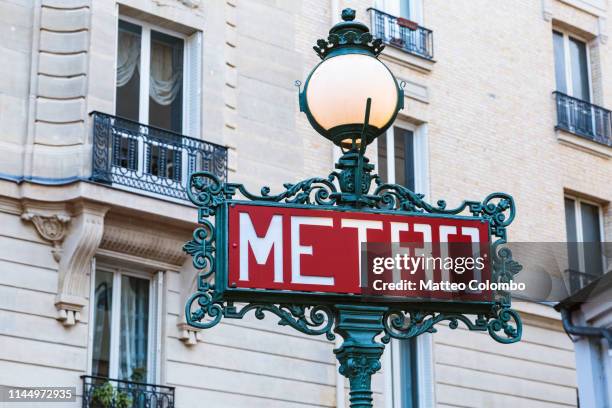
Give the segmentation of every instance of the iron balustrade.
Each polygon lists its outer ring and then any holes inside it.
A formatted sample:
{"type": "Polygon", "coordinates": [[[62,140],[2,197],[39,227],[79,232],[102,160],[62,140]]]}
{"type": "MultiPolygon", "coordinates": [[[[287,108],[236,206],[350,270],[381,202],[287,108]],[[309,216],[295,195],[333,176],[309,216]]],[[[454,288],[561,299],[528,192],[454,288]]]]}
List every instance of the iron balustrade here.
{"type": "Polygon", "coordinates": [[[190,173],[197,171],[211,171],[224,181],[227,177],[227,151],[225,147],[151,126],[141,124],[132,120],[92,111],[93,121],[92,181],[113,185],[116,184],[178,199],[188,200],[186,189],[190,173]]]}
{"type": "Polygon", "coordinates": [[[600,279],[605,273],[603,270],[600,274],[572,269],[567,269],[563,272],[565,272],[566,278],[569,285],[568,289],[569,295],[575,294],[577,292],[581,290],[590,284],[600,279]]]}
{"type": "Polygon", "coordinates": [[[554,94],[556,99],[557,113],[557,122],[556,129],[561,129],[595,142],[612,147],[612,120],[611,111],[604,108],[570,96],[557,91],[554,94]]]}
{"type": "Polygon", "coordinates": [[[83,383],[83,389],[82,408],[174,408],[175,404],[175,388],[173,387],[132,381],[121,380],[95,376],[81,376],[83,383]]]}
{"type": "Polygon", "coordinates": [[[400,48],[405,51],[419,56],[429,60],[433,60],[433,32],[409,20],[389,14],[374,8],[369,8],[371,15],[372,34],[377,38],[381,38],[384,43],[400,48]]]}

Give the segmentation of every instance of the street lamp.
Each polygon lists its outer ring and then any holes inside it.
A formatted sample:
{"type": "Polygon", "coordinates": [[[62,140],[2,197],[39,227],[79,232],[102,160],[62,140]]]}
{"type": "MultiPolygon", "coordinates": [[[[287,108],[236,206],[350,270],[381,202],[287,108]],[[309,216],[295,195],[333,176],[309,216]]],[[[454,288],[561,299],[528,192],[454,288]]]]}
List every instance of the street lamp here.
{"type": "Polygon", "coordinates": [[[349,150],[361,147],[362,141],[367,145],[384,132],[394,121],[399,110],[403,108],[403,92],[393,74],[384,63],[377,58],[384,47],[380,39],[374,39],[367,26],[360,22],[354,21],[356,11],[346,8],[342,13],[343,21],[332,27],[327,40],[318,40],[314,49],[322,60],[310,73],[300,94],[300,108],[306,115],[315,130],[338,146],[349,150]]]}
{"type": "Polygon", "coordinates": [[[332,198],[341,205],[349,205],[359,208],[371,205],[379,199],[368,194],[374,177],[371,173],[374,167],[364,155],[366,147],[391,126],[403,104],[403,92],[392,72],[377,58],[384,47],[381,39],[374,39],[367,26],[363,23],[354,21],[355,10],[347,8],[342,11],[343,21],[331,27],[327,41],[321,38],[313,48],[322,60],[310,73],[299,96],[300,110],[305,113],[310,123],[315,130],[341,148],[344,154],[335,166],[341,171],[333,175],[338,178],[341,192],[332,193],[332,198]]]}
{"type": "MultiPolygon", "coordinates": [[[[314,271],[334,269],[329,263],[329,252],[317,250],[300,242],[300,225],[315,226],[319,248],[333,243],[338,252],[353,253],[356,244],[367,242],[368,222],[394,222],[408,230],[409,222],[436,223],[441,228],[449,222],[454,229],[462,228],[458,223],[478,227],[480,244],[490,244],[491,264],[480,274],[489,274],[492,282],[509,282],[521,268],[509,249],[501,246],[506,243],[506,230],[516,215],[513,198],[505,193],[492,193],[482,201],[465,201],[456,208],[448,208],[442,199],[434,205],[404,186],[382,182],[365,156],[366,146],[391,126],[403,104],[403,93],[392,73],[377,57],[384,48],[380,39],[374,39],[365,25],[354,21],[356,11],[346,8],[342,13],[343,21],[332,28],[327,40],[319,40],[314,48],[323,61],[313,69],[300,93],[300,107],[316,131],[344,150],[333,171],[326,177],[311,177],[296,183],[285,183],[283,191],[273,195],[267,186],[258,194],[250,193],[243,184],[223,182],[211,172],[202,171],[191,173],[188,197],[198,208],[199,226],[183,249],[193,257],[193,266],[200,270],[197,290],[186,302],[185,315],[189,325],[208,330],[224,319],[241,319],[251,311],[260,320],[267,314],[277,315],[280,325],[289,326],[308,335],[325,335],[331,341],[339,334],[344,341],[334,352],[340,364],[339,371],[350,380],[350,408],[372,408],[371,376],[381,368],[380,360],[385,346],[391,339],[408,340],[422,334],[436,332],[435,325],[447,320],[452,330],[463,323],[469,330],[487,332],[497,341],[507,344],[519,341],[523,332],[520,317],[512,308],[510,292],[496,291],[465,300],[443,293],[438,297],[432,292],[430,297],[409,291],[392,296],[367,294],[367,279],[361,280],[361,269],[349,262],[330,272],[341,278],[324,284],[293,280],[301,274],[302,262],[314,271]],[[274,262],[256,260],[256,272],[249,275],[249,250],[256,239],[267,260],[273,252],[274,262]],[[255,218],[270,220],[266,235],[261,237],[256,234],[252,222],[255,218]],[[282,253],[290,254],[291,261],[282,262],[282,253]],[[272,227],[271,212],[279,222],[272,227]],[[283,231],[287,223],[291,226],[290,234],[283,231]],[[358,228],[357,235],[346,229],[358,228]],[[374,179],[378,185],[370,191],[374,179]]],[[[423,244],[442,245],[442,233],[424,238],[423,244]]]]}

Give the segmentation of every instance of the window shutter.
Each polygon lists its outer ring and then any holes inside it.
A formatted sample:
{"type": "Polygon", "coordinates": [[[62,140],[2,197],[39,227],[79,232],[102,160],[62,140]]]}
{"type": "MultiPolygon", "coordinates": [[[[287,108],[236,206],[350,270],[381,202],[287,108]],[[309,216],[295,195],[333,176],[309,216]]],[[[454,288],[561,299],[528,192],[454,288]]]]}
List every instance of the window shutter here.
{"type": "Polygon", "coordinates": [[[186,91],[187,95],[186,120],[186,135],[200,139],[201,137],[201,114],[202,106],[201,102],[202,90],[202,32],[197,32],[189,37],[186,43],[188,59],[186,64],[187,70],[187,76],[186,91]]]}

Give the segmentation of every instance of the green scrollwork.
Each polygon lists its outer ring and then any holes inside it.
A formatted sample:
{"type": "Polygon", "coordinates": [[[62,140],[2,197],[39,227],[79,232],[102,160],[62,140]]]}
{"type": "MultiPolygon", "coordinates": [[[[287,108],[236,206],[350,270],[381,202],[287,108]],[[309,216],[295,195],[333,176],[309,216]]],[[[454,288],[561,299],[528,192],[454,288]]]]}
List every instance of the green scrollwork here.
{"type": "Polygon", "coordinates": [[[187,323],[191,326],[202,329],[208,329],[218,324],[221,320],[223,316],[223,304],[214,298],[212,291],[208,290],[200,290],[188,298],[185,307],[185,315],[187,323]],[[192,311],[193,305],[197,301],[198,308],[194,311],[192,311]]]}
{"type": "Polygon", "coordinates": [[[389,310],[384,317],[385,334],[381,339],[382,343],[387,343],[393,338],[405,340],[415,337],[424,333],[433,333],[437,332],[435,325],[447,320],[449,328],[455,330],[462,322],[470,331],[487,331],[493,339],[501,343],[507,344],[520,341],[522,334],[522,322],[517,312],[506,307],[496,307],[491,315],[478,314],[473,322],[465,314],[425,312],[416,310],[389,310]]]}
{"type": "Polygon", "coordinates": [[[242,319],[248,312],[254,312],[255,317],[260,320],[264,319],[267,311],[280,318],[278,324],[282,326],[289,326],[303,333],[310,335],[325,335],[328,340],[335,340],[333,330],[335,319],[335,315],[332,309],[326,306],[318,306],[287,304],[273,305],[275,304],[251,303],[244,305],[239,309],[233,302],[226,302],[214,297],[212,290],[203,290],[197,292],[188,299],[186,306],[186,314],[187,323],[195,327],[205,329],[213,327],[220,322],[222,318],[235,319],[242,319]],[[198,306],[194,312],[192,307],[196,301],[198,306]]]}
{"type": "Polygon", "coordinates": [[[214,254],[215,250],[214,245],[214,227],[209,221],[205,220],[203,221],[204,227],[200,227],[193,231],[193,239],[184,244],[183,251],[192,256],[192,263],[195,268],[203,271],[202,276],[206,278],[212,275],[215,270],[214,254]]]}
{"type": "Polygon", "coordinates": [[[289,326],[303,333],[310,335],[325,335],[327,339],[332,340],[336,337],[333,332],[334,320],[334,314],[331,308],[324,306],[310,306],[290,304],[279,304],[281,305],[252,303],[244,306],[239,310],[231,302],[224,308],[224,314],[225,318],[241,319],[249,312],[254,311],[255,318],[262,320],[265,316],[265,312],[269,312],[276,315],[280,318],[278,324],[282,326],[289,326]]]}

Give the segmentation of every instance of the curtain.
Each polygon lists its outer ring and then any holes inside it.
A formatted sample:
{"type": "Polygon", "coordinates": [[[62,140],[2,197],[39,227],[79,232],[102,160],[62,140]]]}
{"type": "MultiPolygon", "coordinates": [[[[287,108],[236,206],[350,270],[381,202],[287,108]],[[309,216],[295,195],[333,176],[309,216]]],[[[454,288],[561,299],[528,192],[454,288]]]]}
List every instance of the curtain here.
{"type": "Polygon", "coordinates": [[[139,67],[140,55],[140,45],[141,39],[140,35],[128,31],[120,30],[119,33],[119,37],[117,63],[117,87],[121,87],[127,84],[139,67]]]}
{"type": "Polygon", "coordinates": [[[170,105],[175,99],[181,89],[182,81],[182,64],[176,63],[175,58],[175,50],[173,46],[156,41],[151,41],[151,48],[150,87],[150,97],[157,103],[164,106],[170,105]]]}
{"type": "Polygon", "coordinates": [[[147,379],[148,333],[149,281],[128,276],[122,276],[121,292],[120,357],[120,370],[119,375],[120,379],[130,380],[144,383],[147,379]]]}

